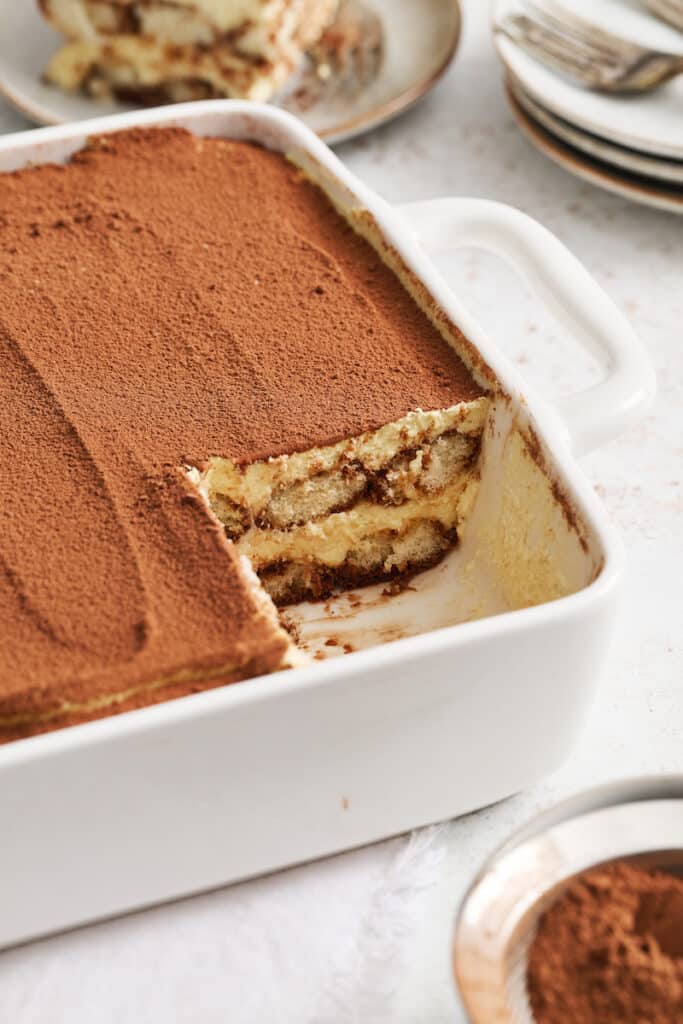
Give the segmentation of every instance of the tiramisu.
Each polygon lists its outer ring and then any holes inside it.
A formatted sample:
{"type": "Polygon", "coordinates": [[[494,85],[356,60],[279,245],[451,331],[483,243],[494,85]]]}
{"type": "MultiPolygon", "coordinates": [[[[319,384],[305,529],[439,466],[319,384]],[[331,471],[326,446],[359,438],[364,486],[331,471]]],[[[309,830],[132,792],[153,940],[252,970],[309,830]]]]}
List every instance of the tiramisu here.
{"type": "Polygon", "coordinates": [[[145,102],[163,102],[227,96],[266,101],[282,86],[334,18],[340,0],[38,0],[47,19],[68,38],[46,69],[46,78],[64,89],[145,102]]]}
{"type": "Polygon", "coordinates": [[[447,341],[375,248],[336,211],[325,193],[285,158],[249,143],[198,138],[180,128],[136,130],[94,139],[66,165],[47,165],[0,176],[0,621],[0,738],[6,740],[266,673],[290,665],[298,652],[278,623],[275,606],[427,567],[455,543],[477,488],[477,456],[489,399],[455,350],[457,331],[447,341]]]}

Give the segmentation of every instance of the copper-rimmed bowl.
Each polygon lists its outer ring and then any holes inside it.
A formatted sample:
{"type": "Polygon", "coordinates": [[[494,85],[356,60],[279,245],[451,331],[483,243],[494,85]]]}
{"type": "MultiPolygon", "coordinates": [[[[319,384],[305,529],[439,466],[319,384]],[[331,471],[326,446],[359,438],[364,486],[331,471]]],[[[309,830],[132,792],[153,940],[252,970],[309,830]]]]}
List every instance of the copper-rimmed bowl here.
{"type": "Polygon", "coordinates": [[[506,843],[487,862],[464,899],[456,924],[453,949],[454,972],[462,1000],[472,1024],[534,1024],[526,992],[527,957],[543,911],[557,899],[572,878],[589,868],[622,858],[646,867],[683,875],[683,775],[655,778],[641,778],[609,785],[578,795],[538,817],[506,843]]]}

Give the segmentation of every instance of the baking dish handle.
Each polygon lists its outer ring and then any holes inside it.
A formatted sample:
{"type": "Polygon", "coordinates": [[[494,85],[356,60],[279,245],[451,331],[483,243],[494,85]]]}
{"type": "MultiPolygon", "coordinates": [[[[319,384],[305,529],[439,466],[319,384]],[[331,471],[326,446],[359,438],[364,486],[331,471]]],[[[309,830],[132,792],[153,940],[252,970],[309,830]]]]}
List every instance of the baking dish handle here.
{"type": "Polygon", "coordinates": [[[477,199],[445,198],[404,204],[398,208],[424,248],[431,256],[460,246],[481,248],[503,258],[524,277],[559,321],[605,368],[604,380],[586,390],[557,399],[554,404],[566,424],[574,453],[582,454],[617,436],[640,414],[655,395],[655,376],[649,358],[625,317],[579,262],[559,240],[540,224],[516,209],[496,202],[477,199]]]}

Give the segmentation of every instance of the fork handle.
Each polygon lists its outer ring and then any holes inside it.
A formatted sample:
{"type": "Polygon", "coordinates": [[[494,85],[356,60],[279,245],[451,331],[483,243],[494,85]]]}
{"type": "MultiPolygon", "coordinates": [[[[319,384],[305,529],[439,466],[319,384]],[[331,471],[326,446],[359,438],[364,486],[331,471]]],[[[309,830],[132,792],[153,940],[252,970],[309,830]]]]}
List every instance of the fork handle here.
{"type": "Polygon", "coordinates": [[[678,0],[645,0],[645,4],[655,15],[674,27],[679,30],[683,30],[683,4],[678,0]]]}
{"type": "Polygon", "coordinates": [[[566,424],[574,453],[580,456],[622,433],[642,412],[655,395],[655,376],[650,360],[626,318],[581,264],[559,240],[540,224],[517,209],[495,202],[477,199],[444,198],[401,205],[398,210],[410,224],[423,248],[431,255],[462,247],[480,248],[502,257],[527,281],[556,318],[603,366],[606,375],[599,383],[585,390],[555,400],[554,405],[566,424]]]}

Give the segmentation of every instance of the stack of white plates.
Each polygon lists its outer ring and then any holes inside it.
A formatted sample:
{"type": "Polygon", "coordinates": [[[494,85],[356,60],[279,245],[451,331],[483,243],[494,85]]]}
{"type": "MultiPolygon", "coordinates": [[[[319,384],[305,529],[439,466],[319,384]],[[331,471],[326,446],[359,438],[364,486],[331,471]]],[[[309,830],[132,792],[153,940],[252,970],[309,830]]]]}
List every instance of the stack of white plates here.
{"type": "MultiPolygon", "coordinates": [[[[570,172],[608,190],[652,206],[683,214],[683,76],[652,92],[635,96],[617,96],[591,91],[528,55],[501,32],[495,31],[496,46],[507,73],[507,91],[515,117],[534,145],[570,172]]],[[[566,0],[568,9],[604,28],[649,47],[683,54],[683,33],[655,18],[639,0],[566,0]]],[[[494,0],[494,29],[505,15],[519,9],[517,0],[494,0]]]]}

